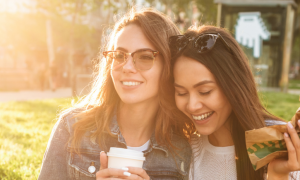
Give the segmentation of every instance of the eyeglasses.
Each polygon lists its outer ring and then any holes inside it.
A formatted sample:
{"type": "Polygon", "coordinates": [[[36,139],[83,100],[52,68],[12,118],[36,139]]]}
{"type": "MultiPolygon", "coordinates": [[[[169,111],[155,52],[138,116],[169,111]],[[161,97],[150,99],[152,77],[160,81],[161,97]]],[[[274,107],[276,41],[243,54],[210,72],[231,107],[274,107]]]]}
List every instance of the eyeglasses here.
{"type": "Polygon", "coordinates": [[[221,39],[221,40],[226,46],[231,53],[231,49],[227,43],[222,36],[218,33],[203,33],[205,34],[200,34],[200,35],[194,38],[189,38],[184,35],[171,36],[169,39],[169,43],[172,56],[173,57],[175,57],[177,55],[188,45],[190,41],[193,41],[193,47],[196,49],[197,53],[205,53],[209,51],[213,48],[216,43],[217,39],[221,39]]]}
{"type": "Polygon", "coordinates": [[[129,56],[130,56],[133,58],[133,62],[136,69],[144,71],[147,70],[151,69],[154,63],[155,58],[159,53],[160,52],[149,49],[141,49],[131,53],[126,53],[122,51],[107,51],[103,52],[104,57],[108,60],[112,61],[112,68],[115,69],[116,69],[125,65],[129,56]]]}

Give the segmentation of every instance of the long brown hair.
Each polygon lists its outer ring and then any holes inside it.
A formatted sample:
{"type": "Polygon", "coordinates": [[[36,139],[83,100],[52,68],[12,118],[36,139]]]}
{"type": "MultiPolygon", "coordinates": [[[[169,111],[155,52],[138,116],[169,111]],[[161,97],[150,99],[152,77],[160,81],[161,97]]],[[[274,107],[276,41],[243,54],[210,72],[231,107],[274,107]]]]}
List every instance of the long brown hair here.
{"type": "Polygon", "coordinates": [[[260,101],[257,91],[255,81],[249,66],[248,60],[244,53],[239,45],[229,32],[224,29],[213,26],[206,26],[204,25],[197,28],[192,26],[184,35],[189,38],[193,38],[203,33],[219,33],[225,40],[231,48],[231,53],[220,40],[218,40],[212,50],[206,53],[199,54],[194,49],[191,43],[180,53],[176,57],[185,56],[196,60],[208,68],[215,77],[217,83],[224,93],[232,107],[232,112],[229,118],[231,122],[231,134],[234,142],[236,157],[237,179],[240,180],[263,180],[264,168],[254,171],[247,153],[245,139],[245,131],[265,127],[264,119],[280,119],[270,114],[263,106],[260,101]]]}
{"type": "MultiPolygon", "coordinates": [[[[113,45],[116,39],[116,35],[121,29],[130,24],[135,24],[139,26],[147,37],[160,53],[163,61],[163,71],[160,79],[159,100],[159,109],[156,116],[155,136],[158,143],[165,145],[168,147],[172,146],[170,134],[171,129],[179,134],[184,135],[182,127],[186,124],[190,123],[182,113],[177,110],[173,101],[172,90],[168,85],[169,81],[171,61],[170,63],[171,56],[168,44],[168,38],[173,35],[178,35],[180,33],[176,26],[170,19],[160,12],[147,8],[139,11],[131,10],[116,23],[113,31],[109,37],[107,44],[104,50],[112,50],[114,49],[113,45]]],[[[107,61],[100,55],[99,57],[98,72],[95,77],[90,93],[73,108],[68,110],[70,111],[75,108],[83,109],[77,116],[79,120],[73,125],[74,131],[74,136],[71,141],[75,152],[80,153],[78,148],[82,137],[88,132],[93,132],[90,134],[91,138],[98,139],[99,146],[103,145],[103,132],[106,131],[110,133],[109,125],[114,113],[120,99],[114,87],[112,79],[110,75],[110,70],[111,62],[107,61]]]]}

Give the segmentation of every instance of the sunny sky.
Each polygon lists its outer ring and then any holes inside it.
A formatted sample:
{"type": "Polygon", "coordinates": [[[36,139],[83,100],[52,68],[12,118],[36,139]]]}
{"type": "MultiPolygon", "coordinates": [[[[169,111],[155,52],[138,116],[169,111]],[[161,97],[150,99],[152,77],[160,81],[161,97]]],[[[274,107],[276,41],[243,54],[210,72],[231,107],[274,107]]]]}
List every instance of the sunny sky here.
{"type": "Polygon", "coordinates": [[[0,12],[5,12],[3,11],[10,12],[28,12],[24,6],[23,3],[28,4],[32,3],[32,0],[0,0],[0,12]]]}

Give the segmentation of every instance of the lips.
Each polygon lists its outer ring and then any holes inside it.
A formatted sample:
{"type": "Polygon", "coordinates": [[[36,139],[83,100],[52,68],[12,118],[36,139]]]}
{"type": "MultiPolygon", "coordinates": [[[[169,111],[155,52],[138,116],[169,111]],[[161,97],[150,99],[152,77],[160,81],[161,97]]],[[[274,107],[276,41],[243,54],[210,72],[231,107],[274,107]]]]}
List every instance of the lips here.
{"type": "Polygon", "coordinates": [[[140,84],[141,84],[141,82],[133,81],[121,81],[122,84],[126,86],[136,86],[140,84]]]}
{"type": "Polygon", "coordinates": [[[215,111],[213,111],[199,115],[192,115],[192,118],[197,121],[202,121],[210,117],[214,112],[215,111]]]}
{"type": "Polygon", "coordinates": [[[144,82],[133,79],[123,79],[120,81],[124,88],[125,87],[129,87],[134,88],[132,87],[138,86],[144,82]]]}

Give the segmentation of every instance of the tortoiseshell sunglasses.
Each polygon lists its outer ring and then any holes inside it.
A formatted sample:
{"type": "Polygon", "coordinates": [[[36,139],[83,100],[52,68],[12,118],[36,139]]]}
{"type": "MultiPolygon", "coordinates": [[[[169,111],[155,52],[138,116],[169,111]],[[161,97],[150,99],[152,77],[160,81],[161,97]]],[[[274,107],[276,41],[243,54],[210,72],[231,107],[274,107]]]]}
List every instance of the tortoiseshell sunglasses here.
{"type": "Polygon", "coordinates": [[[169,43],[172,56],[173,57],[174,57],[178,54],[188,45],[190,41],[193,41],[193,46],[198,53],[205,53],[211,50],[214,46],[217,40],[217,39],[221,39],[222,43],[223,42],[230,52],[231,52],[231,48],[230,47],[223,37],[218,33],[203,33],[194,38],[189,38],[184,35],[171,36],[169,39],[169,43]]]}

